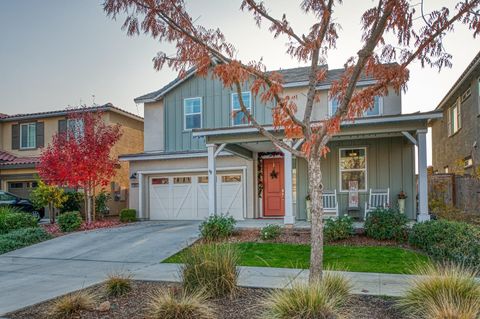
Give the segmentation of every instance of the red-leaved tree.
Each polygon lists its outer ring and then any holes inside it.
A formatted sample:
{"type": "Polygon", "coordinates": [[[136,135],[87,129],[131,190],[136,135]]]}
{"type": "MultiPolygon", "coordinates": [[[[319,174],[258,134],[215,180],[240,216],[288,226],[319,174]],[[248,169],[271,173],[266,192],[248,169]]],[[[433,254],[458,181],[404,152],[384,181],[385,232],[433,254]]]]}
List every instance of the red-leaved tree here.
{"type": "MultiPolygon", "coordinates": [[[[260,27],[264,21],[275,39],[281,36],[288,38],[286,54],[295,60],[309,65],[307,97],[303,115],[298,115],[295,96],[290,96],[284,92],[282,75],[275,72],[268,72],[262,62],[253,60],[247,63],[238,59],[238,51],[232,43],[228,42],[220,29],[211,29],[197,24],[187,10],[184,0],[104,0],[104,9],[109,17],[116,18],[126,16],[123,26],[128,35],[136,35],[142,32],[148,34],[157,41],[172,43],[177,51],[171,55],[160,51],[153,60],[155,69],[160,70],[165,64],[179,72],[180,78],[193,66],[198,76],[205,76],[210,72],[227,87],[231,87],[239,93],[239,104],[250,123],[277,146],[307,160],[312,217],[310,281],[321,280],[323,263],[322,200],[323,187],[320,158],[328,153],[328,142],[340,129],[340,123],[345,120],[353,120],[374,104],[374,96],[385,96],[389,87],[393,87],[398,93],[405,89],[409,76],[408,66],[414,62],[420,62],[422,66],[441,68],[450,65],[451,56],[445,51],[442,41],[453,29],[455,24],[462,24],[472,31],[474,38],[480,31],[480,0],[470,0],[458,1],[452,8],[442,7],[427,13],[423,11],[423,1],[393,0],[375,0],[372,7],[359,16],[362,26],[361,47],[345,63],[345,73],[333,83],[328,96],[339,100],[337,112],[330,119],[323,121],[312,121],[313,103],[319,99],[317,84],[326,78],[327,70],[320,65],[326,64],[329,51],[335,47],[340,26],[335,22],[335,8],[343,4],[343,0],[301,0],[299,6],[302,11],[315,17],[316,21],[305,33],[294,29],[284,13],[281,17],[273,17],[263,2],[252,0],[241,0],[240,9],[252,13],[255,23],[260,27]],[[276,101],[272,114],[274,126],[285,133],[281,138],[264,129],[246,107],[240,93],[243,85],[249,85],[252,94],[259,95],[262,102],[276,101]],[[362,74],[376,79],[375,84],[361,89],[356,86],[362,74]],[[294,148],[283,140],[303,138],[304,142],[300,150],[294,148]],[[415,10],[421,6],[422,10],[415,10]]],[[[354,0],[345,4],[353,10],[358,10],[354,0]]]]}
{"type": "Polygon", "coordinates": [[[51,143],[42,151],[40,163],[38,169],[41,179],[47,183],[63,187],[80,188],[84,190],[86,214],[88,223],[95,219],[95,206],[92,201],[97,187],[107,186],[116,173],[118,165],[118,159],[111,156],[112,148],[120,138],[122,134],[120,125],[110,125],[105,123],[102,112],[93,110],[84,107],[71,110],[67,117],[67,125],[66,130],[55,134],[51,143]]]}

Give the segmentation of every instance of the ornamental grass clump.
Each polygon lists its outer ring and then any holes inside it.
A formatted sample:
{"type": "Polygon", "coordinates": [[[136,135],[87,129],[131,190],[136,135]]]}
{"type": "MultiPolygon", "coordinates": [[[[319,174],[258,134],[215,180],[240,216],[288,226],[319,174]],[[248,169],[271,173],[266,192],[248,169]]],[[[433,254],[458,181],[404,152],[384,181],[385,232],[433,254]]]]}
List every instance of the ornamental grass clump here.
{"type": "Polygon", "coordinates": [[[193,318],[198,319],[211,319],[216,318],[214,310],[207,299],[207,295],[199,291],[188,293],[184,291],[180,292],[177,292],[173,289],[161,289],[153,294],[149,303],[149,311],[148,309],[149,318],[156,319],[189,319],[193,318]]]}
{"type": "Polygon", "coordinates": [[[108,275],[105,283],[105,287],[107,295],[116,297],[124,295],[132,289],[132,279],[131,281],[132,276],[130,273],[122,272],[115,272],[117,273],[112,273],[108,275]]]}
{"type": "Polygon", "coordinates": [[[423,266],[417,271],[420,276],[414,279],[411,286],[399,301],[399,305],[407,313],[415,318],[436,319],[475,319],[480,318],[480,282],[476,281],[474,277],[479,274],[470,268],[456,264],[451,263],[440,265],[429,265],[423,266]]]}
{"type": "Polygon", "coordinates": [[[234,296],[237,290],[237,281],[239,273],[236,267],[239,260],[239,253],[232,245],[224,244],[199,244],[193,246],[184,253],[181,257],[182,265],[180,269],[180,275],[182,279],[184,289],[188,292],[193,292],[200,289],[210,297],[234,296]]]}
{"type": "Polygon", "coordinates": [[[345,306],[348,301],[352,287],[350,282],[344,277],[338,274],[329,273],[325,273],[321,281],[311,284],[294,284],[291,289],[283,289],[275,290],[269,294],[263,304],[265,310],[262,316],[266,319],[330,319],[341,318],[348,312],[345,306]]]}
{"type": "Polygon", "coordinates": [[[95,308],[95,304],[97,296],[92,293],[85,291],[79,291],[64,296],[54,301],[50,307],[48,311],[48,318],[52,318],[63,319],[71,318],[75,315],[82,310],[92,310],[95,308]]]}

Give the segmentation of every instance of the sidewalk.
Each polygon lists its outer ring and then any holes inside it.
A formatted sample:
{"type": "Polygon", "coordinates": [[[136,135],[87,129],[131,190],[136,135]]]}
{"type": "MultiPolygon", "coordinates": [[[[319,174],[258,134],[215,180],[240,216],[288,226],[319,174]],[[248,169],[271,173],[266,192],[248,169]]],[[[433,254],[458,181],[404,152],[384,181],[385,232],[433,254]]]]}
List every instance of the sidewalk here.
{"type": "MultiPolygon", "coordinates": [[[[401,296],[415,275],[384,274],[376,273],[339,272],[351,280],[353,285],[353,293],[358,294],[396,296],[401,296]]],[[[258,267],[240,267],[239,285],[244,287],[267,288],[282,288],[289,287],[292,283],[303,282],[307,282],[309,271],[301,269],[275,268],[258,267]]],[[[161,281],[172,281],[176,282],[180,281],[178,273],[178,264],[154,264],[135,271],[134,279],[142,280],[161,281]]]]}

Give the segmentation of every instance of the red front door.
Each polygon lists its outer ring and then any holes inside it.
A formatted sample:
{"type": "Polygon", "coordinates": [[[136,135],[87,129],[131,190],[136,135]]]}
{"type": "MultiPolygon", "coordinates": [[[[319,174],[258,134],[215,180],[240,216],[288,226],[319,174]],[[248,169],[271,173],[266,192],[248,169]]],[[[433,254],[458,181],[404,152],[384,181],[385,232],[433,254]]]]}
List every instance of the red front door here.
{"type": "Polygon", "coordinates": [[[284,163],[283,158],[271,158],[263,160],[263,180],[264,184],[263,195],[263,213],[264,217],[279,217],[285,215],[284,194],[284,163]]]}

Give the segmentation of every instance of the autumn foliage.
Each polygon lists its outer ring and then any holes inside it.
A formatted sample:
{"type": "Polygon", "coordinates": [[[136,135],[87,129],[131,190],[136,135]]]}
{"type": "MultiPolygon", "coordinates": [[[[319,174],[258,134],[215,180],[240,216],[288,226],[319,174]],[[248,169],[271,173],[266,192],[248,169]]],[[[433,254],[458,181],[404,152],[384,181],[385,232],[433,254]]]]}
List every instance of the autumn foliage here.
{"type": "MultiPolygon", "coordinates": [[[[89,110],[88,108],[72,109],[68,116],[68,122],[67,129],[54,135],[53,140],[43,151],[38,169],[41,179],[50,184],[84,190],[88,201],[92,201],[90,197],[94,194],[96,188],[108,185],[111,180],[115,175],[118,165],[118,159],[111,157],[111,149],[120,138],[122,133],[119,125],[107,125],[102,118],[103,112],[89,110]]],[[[87,201],[87,219],[91,222],[91,204],[87,201]]]]}

